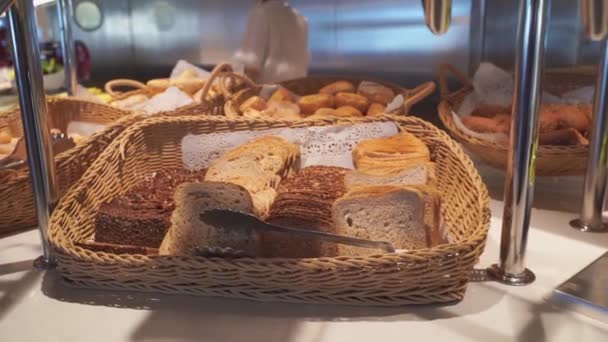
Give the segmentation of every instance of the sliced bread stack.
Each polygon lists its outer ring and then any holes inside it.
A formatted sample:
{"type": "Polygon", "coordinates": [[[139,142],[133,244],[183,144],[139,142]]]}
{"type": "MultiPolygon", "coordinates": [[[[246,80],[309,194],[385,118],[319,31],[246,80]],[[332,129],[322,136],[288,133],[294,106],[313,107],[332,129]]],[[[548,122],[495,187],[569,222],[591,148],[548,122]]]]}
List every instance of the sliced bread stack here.
{"type": "MultiPolygon", "coordinates": [[[[335,200],[345,194],[346,190],[344,180],[345,175],[349,169],[327,166],[311,166],[303,169],[297,174],[281,182],[276,199],[272,206],[268,221],[274,224],[297,228],[329,232],[335,232],[332,216],[332,206],[335,200]]],[[[295,239],[287,237],[283,234],[265,233],[262,237],[262,246],[261,250],[264,256],[271,257],[304,258],[326,256],[334,256],[338,254],[337,246],[333,244],[320,242],[316,240],[295,239]]]]}
{"type": "Polygon", "coordinates": [[[300,157],[300,151],[298,146],[290,143],[281,137],[271,136],[266,136],[240,146],[224,154],[210,166],[205,177],[205,181],[224,182],[235,184],[243,187],[250,193],[254,206],[254,213],[261,218],[266,218],[276,195],[276,189],[282,179],[285,178],[297,169],[300,157]]]}
{"type": "Polygon", "coordinates": [[[406,132],[386,138],[373,139],[360,142],[353,150],[353,159],[356,169],[348,174],[346,178],[347,187],[350,189],[361,186],[376,185],[414,185],[433,184],[435,177],[435,165],[431,161],[429,148],[423,142],[411,134],[406,132]]]}
{"type": "Polygon", "coordinates": [[[236,231],[208,225],[200,220],[200,214],[211,209],[229,209],[249,213],[254,213],[254,205],[248,191],[243,187],[235,184],[218,182],[210,182],[206,181],[198,183],[184,183],[178,186],[174,195],[175,209],[171,217],[171,226],[160,246],[159,255],[178,255],[186,256],[195,254],[196,247],[230,247],[234,249],[246,251],[249,255],[256,255],[258,247],[257,236],[255,232],[251,230],[236,231]]]}

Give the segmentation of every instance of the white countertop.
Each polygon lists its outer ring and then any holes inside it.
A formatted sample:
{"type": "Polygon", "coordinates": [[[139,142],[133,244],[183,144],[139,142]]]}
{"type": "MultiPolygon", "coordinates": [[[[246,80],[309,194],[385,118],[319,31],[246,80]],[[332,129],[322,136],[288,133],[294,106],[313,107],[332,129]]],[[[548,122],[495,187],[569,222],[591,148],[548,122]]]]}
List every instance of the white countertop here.
{"type": "MultiPolygon", "coordinates": [[[[267,341],[369,341],[414,339],[418,341],[583,341],[608,341],[608,325],[552,306],[545,300],[554,288],[608,250],[608,234],[592,234],[575,231],[567,223],[576,215],[562,212],[534,209],[527,258],[528,265],[536,274],[537,282],[525,287],[511,287],[490,282],[469,284],[464,301],[452,306],[412,306],[395,309],[261,303],[232,300],[74,289],[63,285],[54,272],[44,273],[31,268],[32,262],[40,253],[37,231],[32,231],[0,239],[0,341],[244,341],[248,342],[267,341]]],[[[503,203],[492,200],[492,224],[486,249],[478,266],[485,267],[497,261],[503,203]]],[[[578,201],[561,197],[554,202],[578,207],[578,201]]]]}

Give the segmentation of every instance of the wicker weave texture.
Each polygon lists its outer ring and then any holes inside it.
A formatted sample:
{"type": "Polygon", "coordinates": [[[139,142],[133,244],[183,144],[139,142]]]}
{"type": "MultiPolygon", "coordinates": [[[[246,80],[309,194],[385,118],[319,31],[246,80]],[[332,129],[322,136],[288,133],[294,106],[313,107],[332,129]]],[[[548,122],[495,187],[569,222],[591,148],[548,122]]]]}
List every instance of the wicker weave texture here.
{"type": "Polygon", "coordinates": [[[85,174],[60,202],[51,219],[50,240],[59,262],[59,270],[66,279],[76,286],[195,295],[232,297],[264,301],[304,302],[396,306],[400,305],[450,302],[462,299],[473,267],[483,250],[490,221],[489,200],[486,188],[467,156],[447,135],[431,125],[417,118],[390,116],[377,118],[325,120],[294,122],[235,119],[209,117],[160,117],[144,120],[129,127],[106,149],[85,174]],[[345,257],[310,259],[223,259],[219,258],[122,255],[90,251],[77,246],[75,242],[89,239],[94,233],[95,216],[101,204],[127,191],[152,172],[182,164],[180,142],[184,135],[288,127],[299,127],[379,121],[392,120],[427,143],[437,164],[439,188],[442,192],[443,216],[454,242],[432,248],[366,257],[345,257]]]}
{"type": "MultiPolygon", "coordinates": [[[[56,156],[55,161],[59,195],[63,195],[67,190],[83,173],[105,147],[125,128],[136,120],[137,115],[105,105],[69,98],[48,98],[48,113],[51,127],[60,129],[65,132],[70,121],[75,120],[99,123],[109,126],[103,131],[95,134],[88,138],[86,142],[56,156]]],[[[26,166],[13,171],[0,171],[0,235],[34,226],[37,224],[29,171],[26,166]]],[[[7,114],[5,123],[14,135],[22,135],[22,129],[19,110],[7,114]]]]}
{"type": "MultiPolygon", "coordinates": [[[[463,74],[450,65],[443,65],[440,70],[440,84],[442,100],[438,108],[439,116],[443,124],[453,138],[459,142],[469,151],[491,166],[500,169],[505,170],[507,166],[508,152],[508,145],[499,143],[491,142],[473,137],[465,133],[457,127],[453,119],[452,112],[458,108],[466,96],[473,90],[471,81],[463,74]],[[447,87],[448,72],[452,72],[463,85],[461,89],[451,92],[447,87]]],[[[535,159],[536,167],[535,175],[540,176],[562,176],[579,175],[584,173],[587,164],[588,146],[561,146],[539,145],[535,159]]],[[[549,70],[545,76],[545,88],[555,94],[562,94],[568,91],[587,85],[592,85],[594,76],[591,70],[587,68],[579,70],[549,70]]]]}

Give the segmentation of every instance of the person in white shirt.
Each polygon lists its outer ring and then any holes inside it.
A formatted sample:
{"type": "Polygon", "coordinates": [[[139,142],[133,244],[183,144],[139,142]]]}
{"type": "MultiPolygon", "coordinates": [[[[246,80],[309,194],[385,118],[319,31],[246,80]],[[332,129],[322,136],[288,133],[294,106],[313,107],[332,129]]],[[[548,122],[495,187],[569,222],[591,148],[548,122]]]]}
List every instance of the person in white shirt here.
{"type": "Polygon", "coordinates": [[[257,83],[272,83],[306,76],[310,58],[310,53],[308,45],[308,24],[306,19],[290,6],[287,2],[279,0],[258,0],[249,17],[247,27],[241,47],[234,56],[235,64],[244,66],[245,73],[257,83]]]}

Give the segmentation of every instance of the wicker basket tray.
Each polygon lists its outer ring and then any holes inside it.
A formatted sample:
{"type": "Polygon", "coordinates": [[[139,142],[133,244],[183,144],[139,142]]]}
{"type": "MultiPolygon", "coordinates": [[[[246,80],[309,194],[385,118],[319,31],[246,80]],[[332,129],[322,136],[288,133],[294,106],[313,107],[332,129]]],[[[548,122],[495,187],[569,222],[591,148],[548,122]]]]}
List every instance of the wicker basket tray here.
{"type": "MultiPolygon", "coordinates": [[[[58,128],[65,132],[70,121],[75,120],[93,122],[108,125],[105,130],[89,137],[86,142],[56,156],[55,159],[58,182],[59,195],[64,194],[67,190],[83,173],[105,147],[123,130],[130,124],[136,121],[137,116],[125,111],[104,105],[70,98],[49,98],[47,102],[49,118],[51,127],[58,128]]],[[[27,165],[15,170],[0,170],[0,234],[3,234],[35,226],[37,223],[29,172],[27,165]]],[[[0,121],[0,127],[8,127],[13,135],[22,135],[22,128],[19,111],[17,110],[3,117],[0,121]]]]}
{"type": "MultiPolygon", "coordinates": [[[[456,125],[451,114],[456,110],[468,94],[474,90],[470,79],[451,65],[442,65],[440,69],[440,88],[442,100],[438,108],[439,116],[443,124],[453,138],[462,144],[465,148],[488,164],[496,168],[504,170],[507,166],[508,150],[507,144],[495,143],[473,137],[460,130],[456,125]],[[448,76],[450,72],[463,84],[462,88],[452,92],[448,89],[448,76]]],[[[536,176],[558,176],[579,175],[585,172],[588,152],[588,146],[563,146],[539,145],[536,157],[536,176]]],[[[554,94],[559,95],[582,86],[594,85],[594,69],[585,67],[577,69],[563,69],[547,70],[544,79],[545,89],[554,94]]]]}
{"type": "MultiPolygon", "coordinates": [[[[412,106],[430,95],[435,91],[436,87],[435,83],[431,81],[424,83],[413,89],[406,89],[389,82],[343,76],[312,76],[304,78],[291,80],[279,83],[279,84],[294,93],[303,96],[317,93],[323,87],[334,82],[342,80],[350,81],[357,87],[362,81],[372,81],[383,85],[392,89],[395,94],[402,94],[405,100],[402,109],[390,114],[403,115],[409,115],[412,106]]],[[[261,84],[254,87],[245,88],[237,92],[226,101],[225,108],[225,112],[227,116],[234,117],[243,116],[239,108],[242,103],[251,97],[258,95],[261,89],[261,84]]]]}
{"type": "MultiPolygon", "coordinates": [[[[208,115],[224,115],[224,110],[225,100],[234,93],[244,88],[253,86],[253,83],[248,78],[234,72],[229,63],[220,63],[212,70],[201,94],[196,103],[181,107],[173,111],[162,113],[166,116],[195,115],[203,114],[208,115]],[[220,92],[212,95],[210,94],[211,86],[214,80],[221,76],[220,88],[220,92]]],[[[110,81],[105,84],[104,90],[112,96],[113,100],[121,100],[134,95],[142,94],[149,97],[155,95],[145,84],[135,80],[125,79],[116,79],[110,81]],[[126,88],[136,88],[133,90],[122,92],[115,89],[119,88],[126,88]]]]}
{"type": "Polygon", "coordinates": [[[462,300],[473,268],[484,248],[490,220],[489,199],[486,189],[472,163],[457,144],[444,133],[430,124],[413,117],[384,116],[373,118],[291,122],[236,119],[221,117],[164,117],[147,119],[131,126],[109,146],[61,201],[52,216],[50,227],[50,241],[59,263],[58,269],[66,280],[75,286],[195,295],[220,296],[265,301],[303,302],[395,306],[409,304],[444,303],[462,300]],[[235,259],[132,255],[95,252],[78,247],[75,243],[90,238],[94,233],[95,216],[101,204],[127,191],[150,173],[183,164],[180,144],[184,135],[288,127],[299,127],[381,121],[390,120],[422,139],[430,148],[437,165],[438,187],[442,193],[444,219],[454,242],[431,248],[367,257],[345,257],[310,259],[235,259]]]}

